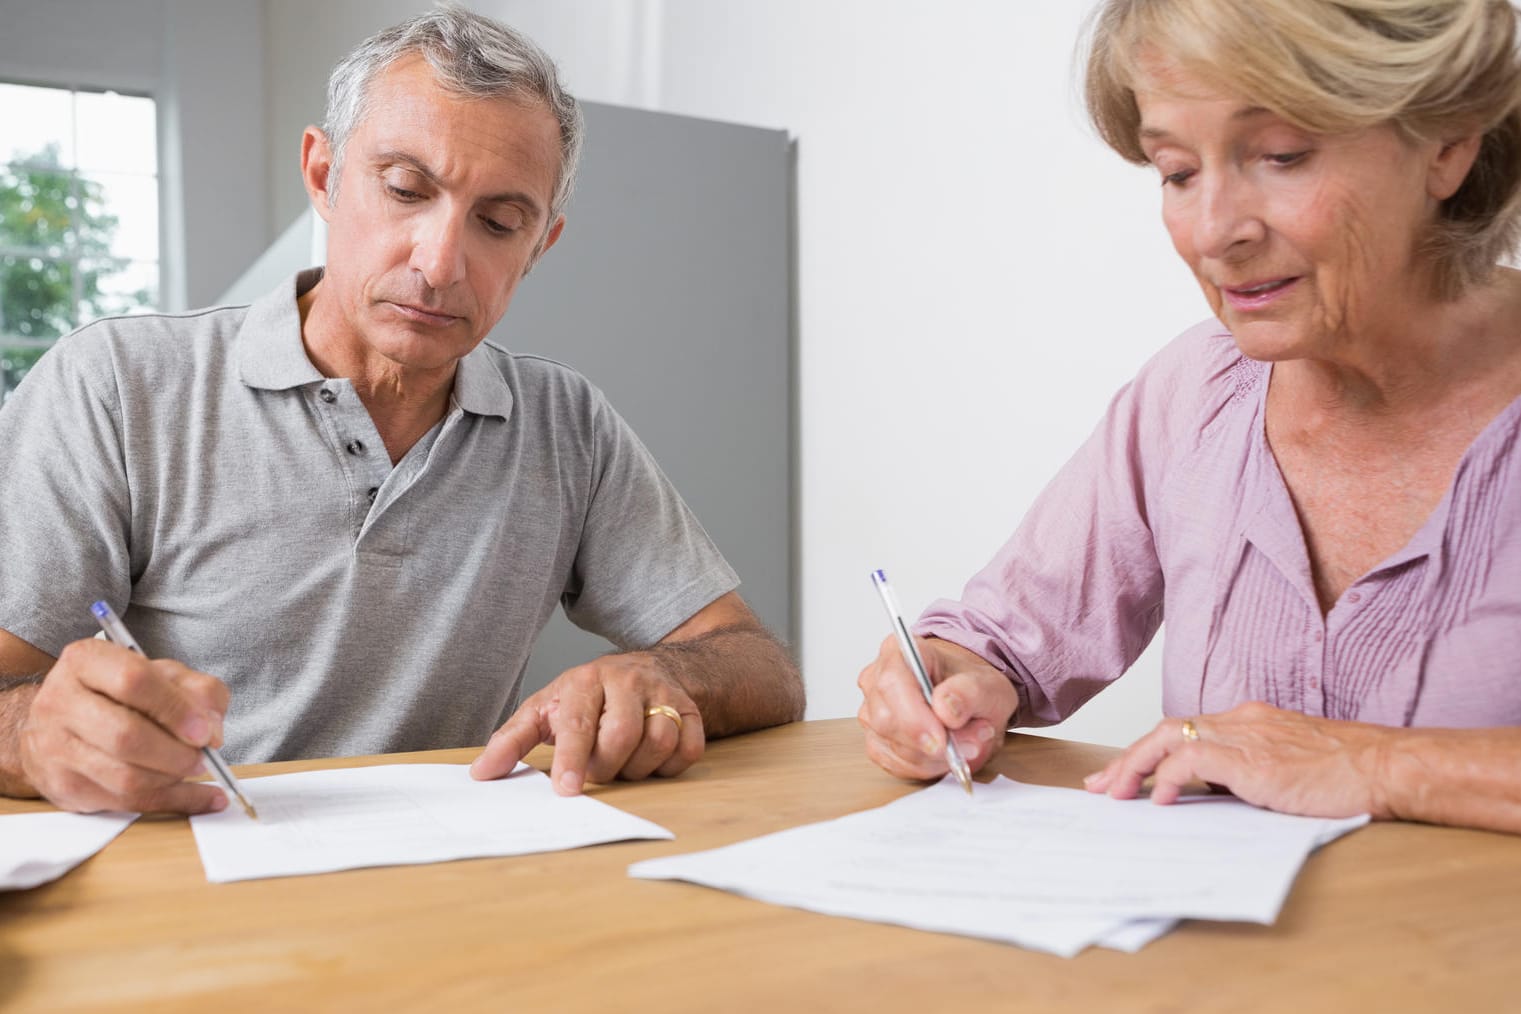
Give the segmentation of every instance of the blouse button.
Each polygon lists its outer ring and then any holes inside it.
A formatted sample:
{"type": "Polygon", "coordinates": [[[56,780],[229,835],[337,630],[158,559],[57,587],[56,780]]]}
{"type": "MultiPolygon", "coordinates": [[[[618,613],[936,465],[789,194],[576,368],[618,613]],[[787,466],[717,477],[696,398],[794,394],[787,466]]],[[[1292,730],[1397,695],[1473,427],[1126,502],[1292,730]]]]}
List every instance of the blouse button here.
{"type": "Polygon", "coordinates": [[[1356,603],[1360,601],[1361,597],[1360,593],[1356,591],[1348,592],[1347,599],[1349,603],[1356,603]]]}
{"type": "Polygon", "coordinates": [[[345,448],[348,453],[356,456],[362,454],[365,449],[365,445],[359,440],[355,439],[350,441],[345,448]]]}
{"type": "Polygon", "coordinates": [[[325,388],[319,389],[319,396],[322,401],[326,403],[333,403],[336,399],[336,395],[331,389],[325,388]]]}

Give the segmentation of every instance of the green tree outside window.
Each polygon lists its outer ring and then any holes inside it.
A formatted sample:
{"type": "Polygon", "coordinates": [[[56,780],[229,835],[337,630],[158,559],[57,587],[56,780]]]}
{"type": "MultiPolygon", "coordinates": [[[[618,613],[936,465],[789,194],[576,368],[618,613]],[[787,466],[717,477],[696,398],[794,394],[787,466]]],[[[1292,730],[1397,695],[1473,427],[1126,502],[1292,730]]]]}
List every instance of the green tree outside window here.
{"type": "Polygon", "coordinates": [[[98,317],[154,308],[157,301],[157,200],[153,102],[146,98],[0,82],[0,106],[8,110],[0,127],[0,404],[57,338],[98,317]]]}

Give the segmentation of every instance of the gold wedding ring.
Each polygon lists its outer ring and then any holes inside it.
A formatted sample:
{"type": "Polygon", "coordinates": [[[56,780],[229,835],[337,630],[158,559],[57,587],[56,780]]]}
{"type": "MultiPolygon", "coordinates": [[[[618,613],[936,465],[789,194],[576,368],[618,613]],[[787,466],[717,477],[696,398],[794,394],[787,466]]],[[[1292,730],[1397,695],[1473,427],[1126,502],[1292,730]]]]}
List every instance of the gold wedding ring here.
{"type": "Polygon", "coordinates": [[[1195,742],[1200,739],[1200,735],[1195,723],[1192,719],[1185,719],[1182,723],[1180,731],[1183,739],[1188,742],[1195,742]]]}
{"type": "Polygon", "coordinates": [[[658,715],[664,716],[675,722],[678,732],[681,732],[683,725],[683,718],[676,709],[668,705],[659,704],[648,706],[645,711],[646,718],[658,715]]]}

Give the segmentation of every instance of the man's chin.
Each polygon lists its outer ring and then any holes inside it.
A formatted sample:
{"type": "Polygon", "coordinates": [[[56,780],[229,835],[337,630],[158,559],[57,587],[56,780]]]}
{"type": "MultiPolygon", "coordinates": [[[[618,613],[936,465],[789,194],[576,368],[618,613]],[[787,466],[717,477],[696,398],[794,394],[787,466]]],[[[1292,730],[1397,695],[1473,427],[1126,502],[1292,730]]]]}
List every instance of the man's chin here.
{"type": "Polygon", "coordinates": [[[462,338],[443,342],[438,335],[430,337],[411,334],[390,334],[370,343],[371,349],[398,367],[414,372],[432,372],[451,368],[480,343],[478,339],[472,342],[462,338]]]}

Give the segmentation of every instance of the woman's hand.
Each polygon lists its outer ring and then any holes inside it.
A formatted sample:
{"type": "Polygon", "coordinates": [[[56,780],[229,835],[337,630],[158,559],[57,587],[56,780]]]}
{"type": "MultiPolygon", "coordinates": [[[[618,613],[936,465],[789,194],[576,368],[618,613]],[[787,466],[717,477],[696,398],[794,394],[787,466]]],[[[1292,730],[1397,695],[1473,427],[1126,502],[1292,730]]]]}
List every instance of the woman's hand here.
{"type": "Polygon", "coordinates": [[[891,774],[904,778],[933,779],[946,773],[945,738],[949,731],[972,771],[978,770],[1002,745],[1006,730],[1018,704],[1017,692],[1008,677],[971,651],[941,639],[915,638],[931,681],[936,685],[931,709],[902,654],[895,636],[883,640],[877,658],[862,670],[857,683],[865,695],[857,718],[866,731],[867,757],[891,774]]]}
{"type": "Polygon", "coordinates": [[[1276,811],[1309,816],[1342,817],[1368,813],[1377,818],[1392,817],[1383,788],[1386,749],[1397,730],[1369,724],[1316,718],[1252,701],[1222,713],[1185,720],[1165,719],[1102,770],[1084,779],[1087,790],[1123,799],[1136,797],[1146,776],[1154,776],[1150,799],[1163,805],[1176,801],[1185,783],[1202,781],[1226,788],[1244,801],[1276,811]]]}

